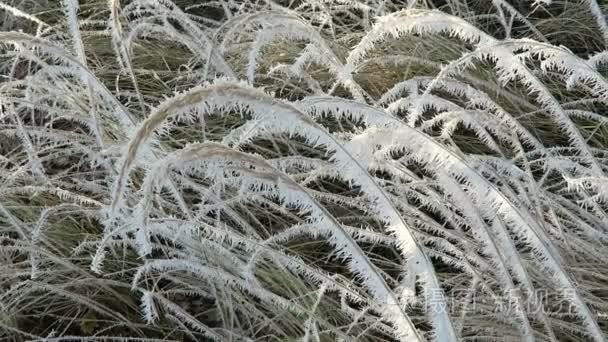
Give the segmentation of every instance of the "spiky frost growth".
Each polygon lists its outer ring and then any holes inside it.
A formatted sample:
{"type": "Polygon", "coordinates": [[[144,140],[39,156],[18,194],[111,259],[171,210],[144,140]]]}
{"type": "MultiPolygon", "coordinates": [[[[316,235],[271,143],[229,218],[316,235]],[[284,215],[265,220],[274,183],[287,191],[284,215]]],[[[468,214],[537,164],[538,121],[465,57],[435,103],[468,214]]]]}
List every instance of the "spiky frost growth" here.
{"type": "Polygon", "coordinates": [[[0,2],[3,19],[0,97],[0,338],[11,340],[137,341],[174,340],[430,341],[491,340],[544,341],[605,340],[608,205],[606,114],[608,107],[606,23],[601,4],[594,0],[568,2],[495,0],[490,2],[347,0],[173,2],[168,0],[90,1],[67,0],[29,5],[19,1],[0,2]],[[541,12],[564,20],[558,29],[541,12]],[[566,21],[575,8],[578,18],[566,21]]]}

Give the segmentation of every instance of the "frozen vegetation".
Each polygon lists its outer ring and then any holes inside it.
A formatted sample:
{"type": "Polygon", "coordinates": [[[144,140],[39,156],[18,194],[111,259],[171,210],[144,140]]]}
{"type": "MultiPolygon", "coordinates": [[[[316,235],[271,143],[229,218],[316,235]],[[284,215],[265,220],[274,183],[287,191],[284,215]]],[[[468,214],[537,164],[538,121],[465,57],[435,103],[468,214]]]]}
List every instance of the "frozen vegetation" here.
{"type": "Polygon", "coordinates": [[[0,9],[0,341],[605,341],[608,329],[608,43],[607,4],[599,0],[159,0],[1,0],[0,9]]]}

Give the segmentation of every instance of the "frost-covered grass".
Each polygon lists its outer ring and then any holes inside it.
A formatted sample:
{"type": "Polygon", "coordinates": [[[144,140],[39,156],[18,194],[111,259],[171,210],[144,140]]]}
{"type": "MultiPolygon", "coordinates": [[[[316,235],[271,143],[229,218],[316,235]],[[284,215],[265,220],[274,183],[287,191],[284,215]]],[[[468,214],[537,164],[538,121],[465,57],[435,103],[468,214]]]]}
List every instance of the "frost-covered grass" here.
{"type": "Polygon", "coordinates": [[[221,0],[217,1],[165,0],[1,0],[0,11],[0,339],[11,341],[209,341],[428,341],[603,341],[608,331],[608,116],[608,27],[602,1],[452,0],[221,0]]]}

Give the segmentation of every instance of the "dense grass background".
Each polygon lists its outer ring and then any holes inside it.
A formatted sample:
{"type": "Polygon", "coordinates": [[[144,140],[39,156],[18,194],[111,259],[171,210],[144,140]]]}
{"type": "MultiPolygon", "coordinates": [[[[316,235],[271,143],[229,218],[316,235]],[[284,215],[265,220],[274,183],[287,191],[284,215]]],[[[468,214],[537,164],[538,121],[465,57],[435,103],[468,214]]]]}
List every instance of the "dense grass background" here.
{"type": "Polygon", "coordinates": [[[608,100],[606,5],[599,1],[416,1],[232,0],[209,1],[3,0],[0,4],[0,339],[11,341],[40,340],[168,340],[277,341],[512,340],[573,341],[605,339],[608,312],[607,273],[606,105],[608,100]],[[353,52],[376,33],[384,35],[354,64],[353,52]],[[512,57],[522,65],[518,71],[498,67],[512,57]],[[497,41],[483,54],[481,32],[497,41]],[[433,314],[432,305],[445,305],[446,313],[433,314]],[[392,20],[396,28],[382,32],[382,24],[392,20]],[[402,12],[406,7],[437,12],[402,12]],[[467,64],[454,62],[471,55],[467,64]]]}

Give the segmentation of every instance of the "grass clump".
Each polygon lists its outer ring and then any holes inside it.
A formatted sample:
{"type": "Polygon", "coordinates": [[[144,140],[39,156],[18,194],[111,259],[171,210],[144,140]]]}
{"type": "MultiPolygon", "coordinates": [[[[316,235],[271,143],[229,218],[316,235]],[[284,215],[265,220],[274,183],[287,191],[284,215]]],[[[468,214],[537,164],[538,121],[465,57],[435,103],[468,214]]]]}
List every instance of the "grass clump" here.
{"type": "Polygon", "coordinates": [[[11,341],[252,341],[422,341],[431,340],[604,341],[607,330],[607,141],[608,66],[606,10],[599,1],[352,1],[338,0],[193,2],[184,0],[24,1],[1,1],[0,73],[0,339],[11,341]]]}

